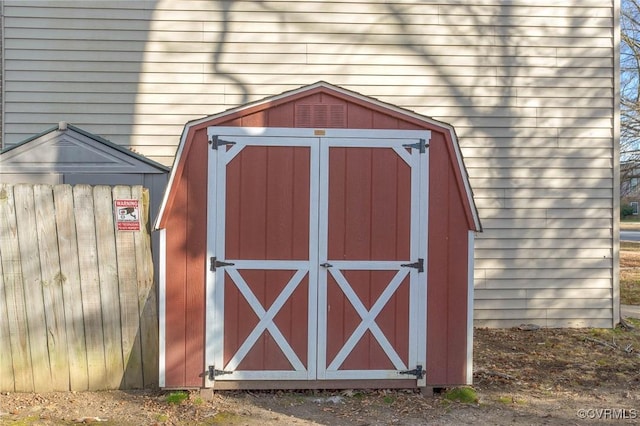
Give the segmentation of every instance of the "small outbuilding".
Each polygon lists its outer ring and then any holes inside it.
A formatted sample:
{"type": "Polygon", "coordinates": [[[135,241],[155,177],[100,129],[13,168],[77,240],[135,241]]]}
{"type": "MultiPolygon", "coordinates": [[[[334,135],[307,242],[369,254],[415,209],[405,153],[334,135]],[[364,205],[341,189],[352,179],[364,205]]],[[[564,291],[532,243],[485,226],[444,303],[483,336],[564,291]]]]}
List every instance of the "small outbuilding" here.
{"type": "Polygon", "coordinates": [[[161,239],[160,290],[160,386],[166,388],[211,387],[215,389],[268,388],[440,387],[472,383],[473,266],[474,236],[481,226],[454,129],[450,125],[324,82],[320,82],[188,123],[184,129],[156,225],[161,239]]]}
{"type": "Polygon", "coordinates": [[[74,184],[105,185],[141,185],[150,190],[151,217],[155,218],[168,179],[169,169],[165,166],[98,136],[66,122],[60,122],[57,126],[46,130],[0,152],[0,181],[14,184],[19,183],[74,184]]]}
{"type": "MultiPolygon", "coordinates": [[[[60,122],[57,126],[46,130],[0,152],[0,182],[13,184],[24,183],[63,184],[113,185],[141,185],[149,190],[149,212],[152,220],[156,217],[169,176],[169,168],[105,139],[66,122],[60,122]]],[[[152,236],[154,264],[158,265],[158,236],[152,236]]]]}

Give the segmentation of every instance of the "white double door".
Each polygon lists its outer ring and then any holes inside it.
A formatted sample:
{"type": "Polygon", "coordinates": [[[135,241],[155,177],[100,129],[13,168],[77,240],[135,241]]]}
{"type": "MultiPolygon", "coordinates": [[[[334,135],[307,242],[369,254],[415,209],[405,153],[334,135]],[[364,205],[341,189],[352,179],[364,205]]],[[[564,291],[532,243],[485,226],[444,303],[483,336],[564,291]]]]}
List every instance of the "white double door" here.
{"type": "Polygon", "coordinates": [[[416,376],[401,373],[424,365],[426,348],[426,271],[427,259],[428,131],[355,130],[211,127],[208,184],[208,239],[206,365],[210,387],[217,380],[416,379],[416,376]]]}

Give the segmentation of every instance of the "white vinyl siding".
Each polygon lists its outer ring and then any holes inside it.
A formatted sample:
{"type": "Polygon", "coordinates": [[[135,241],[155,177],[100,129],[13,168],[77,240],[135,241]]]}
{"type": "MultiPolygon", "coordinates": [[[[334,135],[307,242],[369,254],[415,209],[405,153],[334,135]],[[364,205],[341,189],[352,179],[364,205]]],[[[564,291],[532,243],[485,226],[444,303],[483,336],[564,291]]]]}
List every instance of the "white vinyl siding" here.
{"type": "Polygon", "coordinates": [[[111,1],[49,1],[9,0],[4,2],[4,145],[14,144],[65,120],[167,165],[171,164],[185,122],[322,80],[452,124],[459,138],[484,229],[475,242],[475,325],[508,326],[531,322],[546,326],[612,326],[617,314],[616,181],[617,110],[615,104],[616,24],[620,0],[531,0],[347,1],[111,1]]]}

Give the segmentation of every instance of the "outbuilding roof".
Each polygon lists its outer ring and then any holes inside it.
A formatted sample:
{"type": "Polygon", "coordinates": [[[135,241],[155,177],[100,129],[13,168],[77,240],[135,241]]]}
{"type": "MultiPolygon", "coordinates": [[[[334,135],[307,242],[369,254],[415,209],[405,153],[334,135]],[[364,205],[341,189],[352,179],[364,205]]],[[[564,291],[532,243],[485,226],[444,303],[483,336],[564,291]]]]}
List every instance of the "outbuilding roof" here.
{"type": "Polygon", "coordinates": [[[44,173],[48,172],[99,173],[153,173],[163,174],[168,172],[169,168],[121,146],[66,122],[61,122],[56,126],[48,129],[4,150],[0,154],[0,167],[3,173],[44,173]]]}
{"type": "Polygon", "coordinates": [[[466,195],[464,202],[471,229],[477,231],[482,229],[477,209],[473,197],[472,191],[455,130],[452,125],[379,100],[323,81],[315,83],[226,110],[222,112],[188,122],[184,127],[162,203],[155,225],[155,229],[163,229],[166,216],[171,207],[173,200],[173,193],[178,189],[188,152],[194,142],[194,132],[210,126],[237,123],[243,118],[315,95],[325,94],[365,108],[381,112],[408,123],[415,128],[435,129],[446,134],[445,140],[448,144],[448,148],[455,169],[456,179],[461,193],[466,195]]]}

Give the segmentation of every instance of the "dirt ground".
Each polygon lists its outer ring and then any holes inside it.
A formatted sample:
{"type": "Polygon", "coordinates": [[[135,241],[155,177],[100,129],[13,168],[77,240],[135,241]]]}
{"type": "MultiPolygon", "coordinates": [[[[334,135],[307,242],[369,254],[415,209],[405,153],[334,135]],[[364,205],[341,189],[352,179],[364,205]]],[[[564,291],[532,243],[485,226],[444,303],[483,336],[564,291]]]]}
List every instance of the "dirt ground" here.
{"type": "Polygon", "coordinates": [[[591,423],[640,424],[640,321],[628,320],[632,329],[621,327],[613,330],[591,329],[570,330],[566,329],[476,329],[474,351],[474,383],[470,402],[456,401],[451,389],[445,389],[432,397],[425,397],[415,391],[381,390],[239,392],[217,392],[210,400],[197,392],[125,391],[34,394],[0,393],[0,425],[68,425],[90,423],[113,425],[206,425],[222,424],[243,425],[412,425],[435,424],[442,425],[487,424],[502,425],[525,424],[562,424],[573,425],[591,423]]]}

